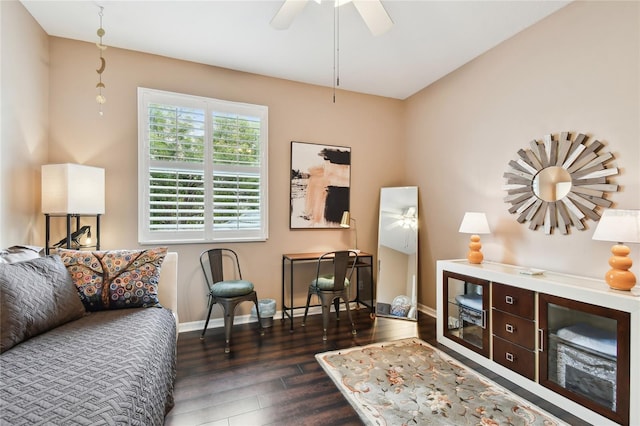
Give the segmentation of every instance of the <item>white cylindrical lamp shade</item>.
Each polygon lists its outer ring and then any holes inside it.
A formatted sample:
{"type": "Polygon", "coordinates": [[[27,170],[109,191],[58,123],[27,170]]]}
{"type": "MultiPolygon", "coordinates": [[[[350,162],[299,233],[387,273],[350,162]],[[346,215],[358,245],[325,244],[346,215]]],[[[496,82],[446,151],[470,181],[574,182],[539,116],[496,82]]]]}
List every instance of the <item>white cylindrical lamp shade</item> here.
{"type": "Polygon", "coordinates": [[[43,165],[41,169],[41,196],[42,212],[48,214],[105,214],[105,171],[101,168],[68,163],[60,164],[43,165]]]}

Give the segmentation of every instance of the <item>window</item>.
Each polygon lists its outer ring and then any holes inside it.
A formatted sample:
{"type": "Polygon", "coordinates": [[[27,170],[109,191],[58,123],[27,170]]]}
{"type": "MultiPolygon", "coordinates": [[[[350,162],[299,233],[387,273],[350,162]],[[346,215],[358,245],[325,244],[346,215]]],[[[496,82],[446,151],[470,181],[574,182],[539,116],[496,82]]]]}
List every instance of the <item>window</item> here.
{"type": "Polygon", "coordinates": [[[267,197],[268,107],[238,103],[142,88],[138,88],[139,160],[139,242],[144,244],[252,241],[263,241],[268,238],[267,197]]]}

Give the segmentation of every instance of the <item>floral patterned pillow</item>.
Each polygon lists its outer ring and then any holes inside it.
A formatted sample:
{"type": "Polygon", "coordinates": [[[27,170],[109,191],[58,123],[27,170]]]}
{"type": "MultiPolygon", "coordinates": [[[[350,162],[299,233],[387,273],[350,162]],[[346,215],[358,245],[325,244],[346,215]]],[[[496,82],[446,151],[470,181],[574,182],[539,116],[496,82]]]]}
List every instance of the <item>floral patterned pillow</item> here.
{"type": "Polygon", "coordinates": [[[82,301],[87,311],[97,311],[113,309],[159,306],[158,293],[158,286],[161,266],[167,252],[167,247],[161,247],[144,250],[81,251],[61,249],[57,251],[70,274],[82,301]]]}

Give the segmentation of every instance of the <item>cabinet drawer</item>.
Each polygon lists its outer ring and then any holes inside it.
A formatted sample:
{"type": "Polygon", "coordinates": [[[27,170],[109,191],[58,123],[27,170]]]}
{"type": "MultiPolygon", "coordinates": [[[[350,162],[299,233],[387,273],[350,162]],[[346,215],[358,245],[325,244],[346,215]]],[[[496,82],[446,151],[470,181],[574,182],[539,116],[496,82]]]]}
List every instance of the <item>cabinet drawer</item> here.
{"type": "Polygon", "coordinates": [[[493,309],[492,316],[493,334],[506,340],[517,344],[531,350],[535,350],[535,324],[533,321],[503,312],[499,310],[493,309]]]}
{"type": "Polygon", "coordinates": [[[493,360],[498,363],[523,376],[533,380],[535,379],[535,352],[530,351],[522,347],[506,341],[498,337],[493,337],[493,360]]]}
{"type": "Polygon", "coordinates": [[[533,320],[534,318],[534,301],[535,299],[533,291],[493,282],[492,287],[492,306],[497,309],[516,315],[533,320]]]}

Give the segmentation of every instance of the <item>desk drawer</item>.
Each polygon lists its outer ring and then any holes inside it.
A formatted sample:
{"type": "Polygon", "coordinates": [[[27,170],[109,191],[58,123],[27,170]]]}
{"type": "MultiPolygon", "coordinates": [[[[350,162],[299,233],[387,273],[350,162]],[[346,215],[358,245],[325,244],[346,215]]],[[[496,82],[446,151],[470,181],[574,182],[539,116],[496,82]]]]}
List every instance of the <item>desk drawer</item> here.
{"type": "Polygon", "coordinates": [[[535,350],[535,322],[494,309],[492,315],[493,334],[506,340],[517,344],[531,350],[535,350]]]}
{"type": "Polygon", "coordinates": [[[534,301],[535,299],[533,291],[493,282],[492,285],[492,307],[518,316],[532,320],[534,319],[534,301]]]}
{"type": "Polygon", "coordinates": [[[493,360],[498,363],[523,376],[534,381],[535,378],[535,352],[527,350],[527,349],[504,340],[498,337],[494,336],[493,341],[493,360]]]}

